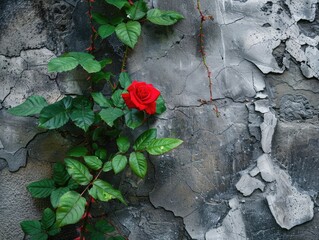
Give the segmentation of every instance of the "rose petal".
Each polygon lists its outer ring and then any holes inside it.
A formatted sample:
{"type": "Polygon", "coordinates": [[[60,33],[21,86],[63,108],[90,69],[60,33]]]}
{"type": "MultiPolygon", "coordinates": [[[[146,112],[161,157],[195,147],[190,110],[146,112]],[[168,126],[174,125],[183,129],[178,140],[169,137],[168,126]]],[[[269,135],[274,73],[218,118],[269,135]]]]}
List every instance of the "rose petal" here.
{"type": "Polygon", "coordinates": [[[122,97],[124,100],[128,108],[136,108],[136,106],[131,100],[130,94],[128,93],[124,93],[123,92],[122,97]]]}
{"type": "Polygon", "coordinates": [[[151,115],[156,113],[156,102],[152,102],[154,103],[149,104],[145,110],[147,114],[151,115]]]}

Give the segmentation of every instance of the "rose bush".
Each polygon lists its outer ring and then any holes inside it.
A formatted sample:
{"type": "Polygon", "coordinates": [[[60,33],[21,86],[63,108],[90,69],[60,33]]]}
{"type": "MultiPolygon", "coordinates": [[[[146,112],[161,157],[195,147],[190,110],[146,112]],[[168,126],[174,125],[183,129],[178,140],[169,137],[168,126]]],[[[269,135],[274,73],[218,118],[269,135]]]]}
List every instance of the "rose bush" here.
{"type": "Polygon", "coordinates": [[[128,93],[123,93],[122,96],[128,108],[135,108],[141,111],[145,111],[147,113],[151,115],[156,113],[156,101],[160,95],[160,91],[155,88],[152,84],[148,84],[144,82],[139,82],[135,80],[134,80],[131,85],[127,88],[128,93]]]}

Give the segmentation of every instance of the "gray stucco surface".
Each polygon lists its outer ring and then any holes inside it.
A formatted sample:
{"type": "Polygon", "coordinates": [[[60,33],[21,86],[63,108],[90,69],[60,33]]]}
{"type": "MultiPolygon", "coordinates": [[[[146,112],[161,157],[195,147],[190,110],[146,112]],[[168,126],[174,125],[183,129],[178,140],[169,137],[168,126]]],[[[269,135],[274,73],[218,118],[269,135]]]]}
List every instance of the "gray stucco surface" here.
{"type": "MultiPolygon", "coordinates": [[[[207,74],[199,53],[198,39],[200,19],[195,0],[151,1],[148,5],[164,9],[178,10],[186,18],[173,27],[158,27],[145,22],[141,38],[134,51],[129,54],[128,68],[134,79],[153,83],[162,93],[167,103],[168,111],[152,123],[162,137],[176,137],[184,140],[184,144],[173,152],[151,159],[152,165],[149,176],[143,181],[121,182],[131,205],[110,214],[120,229],[132,240],[178,240],[182,239],[215,240],[253,239],[264,240],[286,239],[291,240],[317,240],[319,233],[318,205],[317,200],[319,185],[317,176],[319,168],[319,49],[319,12],[317,0],[229,0],[201,1],[204,13],[215,18],[204,22],[207,62],[213,74],[213,97],[221,115],[217,117],[211,104],[200,104],[199,99],[209,99],[207,74]]],[[[66,150],[74,143],[74,139],[66,138],[63,132],[45,132],[35,127],[37,118],[20,118],[9,115],[5,110],[20,103],[33,93],[43,96],[51,103],[68,94],[81,94],[85,84],[81,73],[57,74],[47,74],[46,64],[51,58],[68,50],[83,50],[88,46],[89,31],[86,14],[87,6],[83,1],[60,0],[36,1],[2,0],[0,6],[0,151],[0,239],[12,240],[23,239],[23,234],[19,226],[20,221],[27,218],[38,218],[41,210],[47,203],[32,200],[25,187],[27,183],[51,175],[51,163],[61,160],[66,150]]],[[[113,56],[123,54],[118,42],[111,38],[106,47],[113,56]]]]}

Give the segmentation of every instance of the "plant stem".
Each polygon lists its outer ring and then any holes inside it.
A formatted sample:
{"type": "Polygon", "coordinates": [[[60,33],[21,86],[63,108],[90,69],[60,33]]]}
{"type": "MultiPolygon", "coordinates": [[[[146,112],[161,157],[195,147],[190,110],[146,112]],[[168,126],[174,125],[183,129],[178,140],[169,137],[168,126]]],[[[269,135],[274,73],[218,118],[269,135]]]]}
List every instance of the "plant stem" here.
{"type": "Polygon", "coordinates": [[[125,71],[127,60],[129,48],[127,45],[126,47],[123,58],[122,63],[121,72],[125,72],[125,71]]]}

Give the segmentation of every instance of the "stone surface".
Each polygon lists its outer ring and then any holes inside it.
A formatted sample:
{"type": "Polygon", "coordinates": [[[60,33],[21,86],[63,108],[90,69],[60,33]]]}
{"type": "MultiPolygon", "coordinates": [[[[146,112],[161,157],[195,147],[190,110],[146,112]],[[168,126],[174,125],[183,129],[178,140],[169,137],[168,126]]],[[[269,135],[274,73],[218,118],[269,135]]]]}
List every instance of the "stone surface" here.
{"type": "Polygon", "coordinates": [[[262,154],[257,160],[257,166],[259,170],[264,181],[269,182],[271,182],[275,180],[275,175],[273,163],[271,158],[270,155],[266,154],[262,154]]]}
{"type": "Polygon", "coordinates": [[[262,139],[261,140],[261,144],[262,148],[265,153],[271,153],[273,135],[275,131],[275,128],[277,124],[277,119],[274,114],[275,113],[269,112],[268,112],[264,114],[264,119],[263,123],[260,126],[262,139]]]}
{"type": "Polygon", "coordinates": [[[244,196],[250,196],[255,190],[259,189],[262,191],[263,191],[265,186],[260,180],[250,177],[249,174],[244,174],[236,184],[235,187],[236,185],[237,190],[241,192],[244,196]]]}

